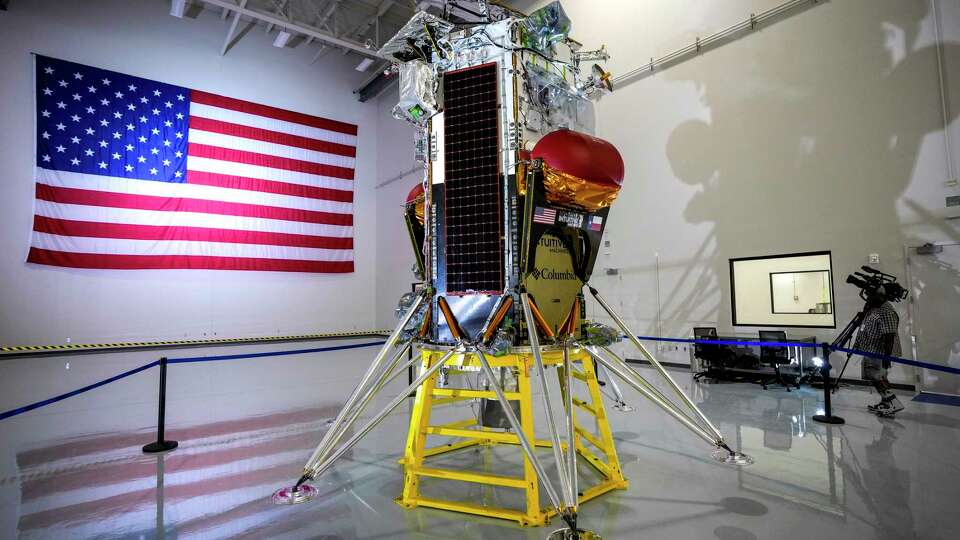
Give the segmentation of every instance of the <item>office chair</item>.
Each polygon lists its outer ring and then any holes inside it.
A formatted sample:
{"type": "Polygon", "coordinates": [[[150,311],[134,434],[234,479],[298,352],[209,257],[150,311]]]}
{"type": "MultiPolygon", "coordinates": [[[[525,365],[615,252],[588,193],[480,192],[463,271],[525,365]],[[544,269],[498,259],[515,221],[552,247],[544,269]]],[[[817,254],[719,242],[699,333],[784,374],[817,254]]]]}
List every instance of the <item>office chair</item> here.
{"type": "MultiPolygon", "coordinates": [[[[765,379],[761,380],[761,384],[765,390],[768,384],[773,383],[780,384],[790,393],[790,383],[784,377],[780,370],[780,366],[790,364],[787,347],[783,346],[776,347],[761,347],[760,356],[760,360],[762,364],[770,364],[774,369],[774,375],[765,379]]],[[[762,342],[782,342],[786,341],[786,333],[782,331],[760,330],[758,339],[762,342]]],[[[800,388],[799,384],[795,382],[793,384],[800,388]]]]}
{"type": "MultiPolygon", "coordinates": [[[[693,380],[698,381],[702,378],[709,375],[715,382],[723,376],[724,366],[725,349],[719,345],[698,344],[694,345],[694,356],[702,361],[705,368],[694,375],[693,380]]],[[[704,339],[709,340],[715,340],[718,336],[717,331],[715,327],[694,327],[694,338],[698,340],[704,339]]]]}

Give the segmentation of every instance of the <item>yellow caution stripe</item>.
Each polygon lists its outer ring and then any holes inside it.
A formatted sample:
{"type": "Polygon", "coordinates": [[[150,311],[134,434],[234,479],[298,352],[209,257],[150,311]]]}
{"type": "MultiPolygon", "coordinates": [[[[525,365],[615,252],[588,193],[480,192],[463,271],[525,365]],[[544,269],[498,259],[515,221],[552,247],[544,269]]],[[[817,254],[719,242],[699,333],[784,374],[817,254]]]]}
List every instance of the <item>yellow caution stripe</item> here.
{"type": "Polygon", "coordinates": [[[360,336],[388,335],[390,330],[369,330],[365,331],[351,331],[298,335],[239,338],[230,338],[187,340],[141,342],[131,342],[88,344],[30,345],[18,346],[0,346],[0,353],[8,353],[79,350],[130,348],[192,345],[222,344],[226,343],[247,344],[270,342],[360,336]]]}

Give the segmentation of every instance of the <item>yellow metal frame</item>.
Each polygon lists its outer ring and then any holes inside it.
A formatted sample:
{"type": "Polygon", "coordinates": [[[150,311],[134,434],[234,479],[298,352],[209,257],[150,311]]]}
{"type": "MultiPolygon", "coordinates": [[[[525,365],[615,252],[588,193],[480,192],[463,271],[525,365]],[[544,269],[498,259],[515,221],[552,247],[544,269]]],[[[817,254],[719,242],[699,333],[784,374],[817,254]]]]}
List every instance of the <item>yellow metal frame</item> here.
{"type": "MultiPolygon", "coordinates": [[[[516,521],[523,526],[538,526],[547,524],[556,513],[556,509],[540,507],[540,487],[532,463],[522,452],[517,434],[478,426],[475,418],[439,425],[430,425],[432,407],[477,398],[497,399],[494,392],[459,388],[436,388],[437,374],[426,380],[417,392],[412,412],[404,455],[400,462],[404,467],[404,482],[402,495],[395,501],[407,508],[422,506],[516,521]],[[425,462],[431,457],[479,445],[490,446],[500,444],[514,445],[523,458],[523,476],[506,476],[431,467],[425,462]],[[441,500],[425,497],[420,494],[421,477],[476,483],[525,490],[525,508],[517,509],[479,505],[461,501],[441,500]],[[454,442],[428,447],[427,439],[436,436],[454,438],[454,442]]],[[[593,432],[575,421],[575,442],[578,455],[597,470],[602,478],[599,483],[581,491],[578,499],[581,504],[614,489],[626,489],[629,483],[623,476],[597,378],[593,361],[584,350],[575,349],[570,351],[574,379],[585,384],[588,392],[588,401],[574,396],[574,414],[579,411],[596,419],[597,432],[593,432]]],[[[534,441],[534,413],[531,389],[531,369],[535,363],[531,353],[514,353],[496,357],[487,356],[492,368],[511,368],[517,377],[517,391],[505,393],[506,399],[519,401],[520,420],[523,432],[529,440],[534,441]]],[[[563,353],[558,350],[542,352],[543,365],[557,365],[558,373],[563,381],[563,353]]],[[[479,361],[475,354],[467,353],[447,363],[452,367],[479,368],[479,361]]],[[[426,370],[443,356],[444,352],[423,350],[420,369],[426,370]]],[[[535,446],[548,448],[553,445],[547,440],[535,440],[535,446]]]]}

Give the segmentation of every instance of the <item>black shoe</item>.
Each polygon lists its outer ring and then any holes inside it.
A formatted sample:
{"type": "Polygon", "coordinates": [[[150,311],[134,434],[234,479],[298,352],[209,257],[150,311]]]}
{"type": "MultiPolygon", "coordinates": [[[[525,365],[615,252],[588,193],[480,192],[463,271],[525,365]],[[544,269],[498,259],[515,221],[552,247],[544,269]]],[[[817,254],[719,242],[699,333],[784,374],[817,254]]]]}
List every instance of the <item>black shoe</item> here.
{"type": "Polygon", "coordinates": [[[891,417],[905,408],[899,400],[894,397],[893,399],[887,400],[880,403],[874,411],[878,416],[885,417],[891,417]]]}
{"type": "Polygon", "coordinates": [[[881,400],[876,404],[867,406],[868,410],[875,413],[886,403],[888,403],[895,398],[895,395],[891,394],[885,396],[881,396],[881,400]]]}

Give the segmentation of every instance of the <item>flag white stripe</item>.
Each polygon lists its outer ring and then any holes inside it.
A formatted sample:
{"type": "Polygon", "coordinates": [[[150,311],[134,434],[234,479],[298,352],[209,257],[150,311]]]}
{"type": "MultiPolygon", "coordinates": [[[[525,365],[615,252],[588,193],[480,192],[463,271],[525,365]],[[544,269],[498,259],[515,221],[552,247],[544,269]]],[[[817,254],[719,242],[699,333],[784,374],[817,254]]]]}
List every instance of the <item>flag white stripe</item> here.
{"type": "Polygon", "coordinates": [[[66,204],[36,199],[36,215],[56,219],[79,221],[139,225],[181,227],[195,227],[238,230],[342,238],[349,238],[353,236],[353,227],[258,218],[187,212],[170,212],[146,210],[66,204]]]}
{"type": "Polygon", "coordinates": [[[353,181],[351,180],[274,168],[193,156],[188,156],[187,166],[188,170],[254,178],[315,187],[349,191],[353,191],[353,181]]]}
{"type": "Polygon", "coordinates": [[[96,238],[54,235],[34,231],[32,246],[41,249],[65,252],[112,255],[171,256],[205,256],[338,262],[353,261],[353,250],[291,247],[285,246],[189,241],[169,241],[96,238]]]}
{"type": "MultiPolygon", "coordinates": [[[[182,499],[165,500],[164,506],[167,514],[176,516],[179,523],[186,523],[212,517],[214,524],[188,534],[177,533],[178,538],[192,538],[209,539],[216,532],[223,537],[232,538],[249,531],[257,525],[263,525],[262,520],[241,529],[237,523],[248,518],[217,523],[216,518],[223,513],[263,499],[263,493],[277,489],[277,482],[273,480],[263,480],[252,485],[218,491],[182,499]]],[[[118,531],[140,531],[149,523],[152,530],[156,512],[152,493],[147,501],[135,498],[124,506],[123,511],[110,513],[100,516],[91,515],[76,521],[52,518],[49,524],[18,532],[18,538],[25,539],[116,537],[118,531]]],[[[316,538],[316,531],[293,531],[296,537],[316,538]]],[[[33,514],[21,514],[21,518],[30,518],[33,514]]],[[[299,462],[290,461],[291,468],[299,462]]]]}
{"type": "Polygon", "coordinates": [[[198,103],[190,103],[190,115],[275,131],[292,135],[307,137],[313,139],[342,144],[350,146],[356,146],[357,140],[356,136],[335,131],[312,127],[301,124],[276,119],[198,103]]]}
{"type": "Polygon", "coordinates": [[[355,164],[355,158],[286,145],[267,142],[258,140],[206,131],[190,128],[189,133],[189,142],[275,156],[352,169],[355,164]]]}
{"type": "Polygon", "coordinates": [[[342,214],[351,214],[353,209],[352,203],[332,201],[212,186],[122,178],[37,168],[37,182],[51,186],[111,192],[117,193],[148,196],[186,198],[287,208],[342,214]]]}
{"type": "MultiPolygon", "coordinates": [[[[110,482],[99,484],[93,487],[80,486],[73,489],[54,491],[32,500],[21,503],[20,510],[23,515],[44,511],[55,510],[61,507],[101,500],[141,490],[152,490],[156,484],[155,473],[140,477],[116,482],[110,482]]],[[[233,474],[238,471],[256,471],[301,460],[305,450],[292,448],[273,453],[257,455],[242,459],[236,459],[199,468],[183,471],[166,471],[164,477],[164,486],[190,485],[233,474]]]]}

